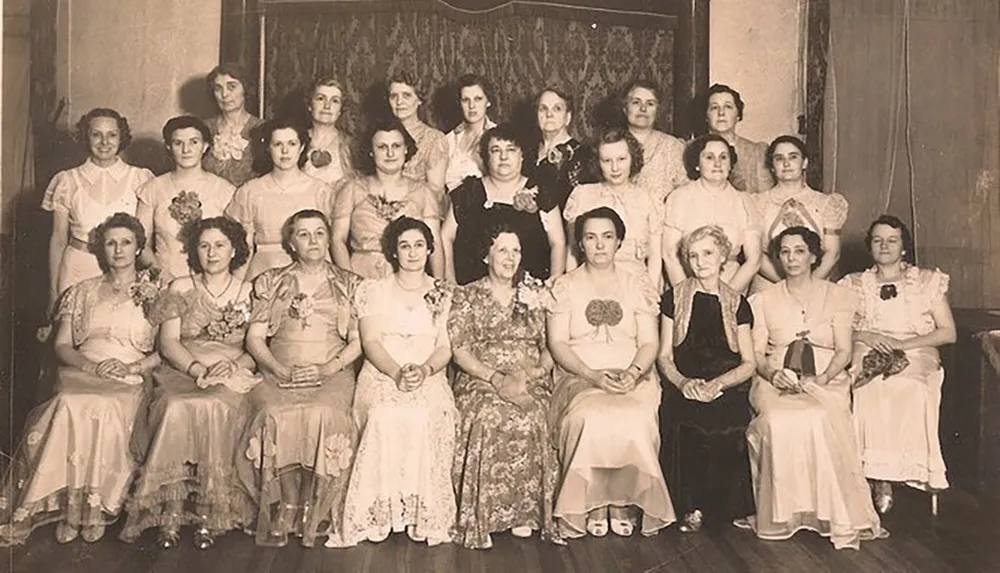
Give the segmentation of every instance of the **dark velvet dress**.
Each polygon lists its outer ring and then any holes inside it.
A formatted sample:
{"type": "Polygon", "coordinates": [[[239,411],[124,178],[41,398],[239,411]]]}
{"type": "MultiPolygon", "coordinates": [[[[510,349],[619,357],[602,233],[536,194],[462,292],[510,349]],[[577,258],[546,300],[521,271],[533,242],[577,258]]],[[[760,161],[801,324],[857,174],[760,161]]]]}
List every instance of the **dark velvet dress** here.
{"type": "MultiPolygon", "coordinates": [[[[511,204],[488,202],[483,179],[470,176],[450,194],[457,228],[453,249],[456,281],[460,285],[469,284],[487,275],[487,266],[482,260],[488,246],[490,228],[501,222],[511,225],[521,238],[523,268],[534,277],[544,280],[550,277],[550,247],[547,233],[542,221],[543,213],[550,211],[557,206],[550,193],[543,186],[538,186],[534,199],[537,210],[533,212],[520,209],[511,204]]],[[[534,187],[530,182],[525,187],[529,189],[534,187]]]]}
{"type": "MultiPolygon", "coordinates": [[[[747,381],[725,390],[722,396],[709,403],[686,399],[673,384],[665,383],[664,399],[660,407],[660,426],[663,437],[660,461],[673,493],[675,507],[685,514],[698,508],[703,511],[706,524],[723,524],[755,513],[745,433],[752,416],[748,397],[750,386],[747,381]]],[[[742,360],[739,353],[732,351],[727,344],[719,297],[700,291],[694,294],[688,332],[681,344],[674,347],[674,362],[684,377],[710,380],[738,366],[742,360]]],[[[752,326],[753,316],[749,303],[741,295],[735,324],[752,326]]],[[[660,312],[673,320],[675,314],[673,292],[669,289],[661,299],[660,312]]]]}
{"type": "Polygon", "coordinates": [[[557,152],[525,167],[525,173],[529,178],[529,185],[537,185],[548,190],[561,211],[565,206],[571,192],[580,184],[597,183],[601,180],[594,161],[594,155],[590,147],[573,138],[554,147],[557,152]]]}

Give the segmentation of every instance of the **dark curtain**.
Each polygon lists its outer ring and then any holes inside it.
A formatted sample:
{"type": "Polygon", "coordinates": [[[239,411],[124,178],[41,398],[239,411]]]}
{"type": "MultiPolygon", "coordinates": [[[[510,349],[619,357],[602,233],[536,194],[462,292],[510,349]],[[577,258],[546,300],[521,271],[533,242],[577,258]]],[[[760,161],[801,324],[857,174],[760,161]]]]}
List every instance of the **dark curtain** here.
{"type": "Polygon", "coordinates": [[[648,78],[663,86],[660,127],[671,132],[674,35],[665,18],[648,17],[649,27],[628,25],[620,21],[570,19],[553,12],[551,17],[504,11],[473,15],[439,4],[433,9],[410,10],[385,8],[375,4],[346,10],[327,7],[271,9],[265,24],[265,110],[268,115],[302,108],[303,91],[318,76],[332,75],[345,83],[347,105],[340,125],[357,134],[364,114],[386,109],[384,80],[391,71],[410,70],[423,82],[425,120],[446,132],[461,120],[452,82],[462,73],[478,73],[491,80],[497,93],[490,116],[496,121],[519,119],[534,122],[529,100],[545,86],[560,86],[575,96],[577,109],[574,123],[578,136],[589,136],[601,125],[616,121],[617,106],[611,102],[612,92],[634,77],[648,78]]]}

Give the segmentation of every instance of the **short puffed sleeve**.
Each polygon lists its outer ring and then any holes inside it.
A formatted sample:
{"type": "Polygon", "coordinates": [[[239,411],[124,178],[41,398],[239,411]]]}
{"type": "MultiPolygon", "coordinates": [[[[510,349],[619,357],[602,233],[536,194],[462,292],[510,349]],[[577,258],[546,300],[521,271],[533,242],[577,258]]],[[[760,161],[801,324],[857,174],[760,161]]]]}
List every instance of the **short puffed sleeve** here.
{"type": "Polygon", "coordinates": [[[427,140],[424,144],[427,148],[426,155],[429,166],[435,166],[443,163],[447,163],[449,156],[447,139],[443,133],[431,127],[426,138],[427,140]]]}
{"type": "Polygon", "coordinates": [[[77,190],[77,186],[71,174],[67,171],[62,171],[55,175],[46,189],[41,206],[45,210],[55,212],[59,212],[68,213],[71,208],[70,206],[74,195],[77,190]]]}
{"type": "Polygon", "coordinates": [[[635,311],[637,315],[644,315],[655,316],[659,314],[659,297],[656,289],[646,273],[635,273],[631,276],[634,283],[633,288],[629,289],[635,298],[635,311]]]}
{"type": "Polygon", "coordinates": [[[442,217],[439,201],[435,200],[432,190],[426,185],[420,182],[414,182],[419,188],[418,192],[422,203],[420,210],[420,215],[422,219],[431,219],[440,220],[442,217]]]}
{"type": "Polygon", "coordinates": [[[142,184],[137,190],[136,194],[139,204],[145,205],[151,208],[155,208],[157,201],[157,190],[160,188],[155,179],[142,184]]]}
{"type": "Polygon", "coordinates": [[[685,222],[689,217],[689,210],[691,201],[689,196],[693,193],[697,193],[697,190],[692,187],[693,183],[678,188],[668,195],[664,207],[665,213],[663,221],[664,226],[683,232],[686,230],[685,222]]]}
{"type": "Polygon", "coordinates": [[[649,228],[653,234],[657,234],[661,233],[665,220],[665,203],[657,198],[656,193],[648,189],[644,191],[649,195],[649,206],[647,214],[649,228]]]}
{"type": "Polygon", "coordinates": [[[841,278],[836,284],[851,291],[861,301],[856,309],[852,325],[853,329],[857,331],[870,330],[871,326],[869,318],[867,317],[866,306],[863,302],[865,300],[862,280],[863,272],[849,274],[841,278]]]}
{"type": "Polygon", "coordinates": [[[349,219],[351,216],[355,207],[355,193],[359,192],[364,193],[366,192],[364,179],[354,179],[346,182],[336,195],[331,213],[331,219],[349,219]]]}
{"type": "Polygon", "coordinates": [[[168,289],[164,289],[157,295],[152,304],[147,318],[151,325],[155,327],[161,325],[169,320],[183,316],[187,312],[188,306],[188,298],[182,294],[168,289]]]}
{"type": "Polygon", "coordinates": [[[572,275],[566,274],[557,278],[552,287],[552,305],[548,310],[550,314],[555,315],[568,314],[571,310],[571,297],[572,275]]]}
{"type": "Polygon", "coordinates": [[[581,215],[581,196],[583,192],[581,186],[577,186],[570,193],[563,211],[563,218],[567,221],[572,221],[581,215]]]}
{"type": "Polygon", "coordinates": [[[851,290],[835,284],[831,283],[829,284],[830,291],[831,307],[828,311],[831,313],[832,323],[835,330],[845,326],[849,328],[853,328],[856,315],[860,307],[860,298],[851,290]]]}
{"type": "Polygon", "coordinates": [[[271,306],[275,299],[274,284],[275,280],[274,269],[269,269],[258,276],[253,282],[253,288],[251,294],[251,322],[260,323],[271,323],[271,306]]]}
{"type": "Polygon", "coordinates": [[[379,306],[378,295],[382,285],[382,281],[375,279],[365,279],[357,288],[355,292],[355,307],[359,320],[377,313],[379,306]]]}
{"type": "MultiPolygon", "coordinates": [[[[226,216],[239,222],[243,225],[250,235],[256,215],[252,192],[253,180],[251,181],[239,187],[234,194],[232,200],[225,210],[226,216]]],[[[252,236],[247,238],[253,240],[252,236]]]]}
{"type": "Polygon", "coordinates": [[[749,325],[752,329],[754,322],[754,315],[751,307],[746,297],[740,294],[736,315],[737,325],[749,325]]]}
{"type": "Polygon", "coordinates": [[[672,288],[663,293],[660,299],[660,312],[663,316],[671,319],[675,319],[675,309],[674,292],[672,288]]]}
{"type": "Polygon", "coordinates": [[[449,313],[447,324],[448,335],[453,349],[465,348],[471,342],[475,319],[475,311],[469,291],[472,285],[460,286],[453,290],[451,307],[449,313]]]}
{"type": "Polygon", "coordinates": [[[551,188],[547,185],[538,185],[536,188],[537,192],[535,198],[536,204],[541,212],[548,213],[557,208],[559,204],[551,188]]]}
{"type": "Polygon", "coordinates": [[[331,217],[333,212],[337,194],[331,184],[319,180],[318,188],[316,192],[316,204],[318,209],[327,217],[331,217]]]}
{"type": "Polygon", "coordinates": [[[828,195],[824,206],[821,213],[822,223],[824,227],[824,232],[831,234],[838,234],[845,222],[849,211],[849,205],[846,199],[841,194],[833,192],[828,195]]]}
{"type": "Polygon", "coordinates": [[[763,218],[761,214],[756,201],[752,199],[752,194],[748,193],[737,193],[741,204],[744,229],[748,232],[763,233],[763,218]]]}
{"type": "Polygon", "coordinates": [[[946,299],[950,284],[950,279],[949,275],[937,269],[932,270],[928,269],[921,269],[921,282],[924,286],[923,291],[927,295],[930,305],[934,305],[943,299],[946,299]]]}

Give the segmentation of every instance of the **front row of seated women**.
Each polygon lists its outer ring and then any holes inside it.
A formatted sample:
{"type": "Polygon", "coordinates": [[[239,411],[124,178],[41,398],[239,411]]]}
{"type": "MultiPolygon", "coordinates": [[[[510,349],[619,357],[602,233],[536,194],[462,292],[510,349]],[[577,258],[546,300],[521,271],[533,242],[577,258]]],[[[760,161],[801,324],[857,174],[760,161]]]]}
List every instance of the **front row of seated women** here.
{"type": "Polygon", "coordinates": [[[942,487],[941,457],[904,467],[928,432],[895,441],[876,392],[921,392],[908,427],[923,430],[932,421],[916,419],[934,406],[941,375],[926,347],[944,343],[954,331],[945,299],[947,276],[900,264],[904,226],[889,216],[875,222],[869,235],[878,271],[846,278],[849,289],[812,276],[822,254],[820,236],[805,227],[786,228],[774,241],[771,255],[786,278],[747,301],[720,278],[733,246],[720,227],[704,226],[682,238],[681,255],[693,275],[660,297],[645,269],[616,261],[628,229],[613,208],[601,207],[580,214],[573,223],[582,265],[556,280],[552,288],[524,273],[521,236],[510,224],[495,226],[480,249],[487,276],[458,288],[426,273],[435,248],[434,234],[423,221],[404,216],[390,221],[381,240],[393,273],[367,281],[327,261],[332,232],[319,210],[299,210],[281,228],[281,242],[293,264],[265,271],[250,286],[232,274],[250,258],[244,229],[222,216],[198,221],[185,233],[191,274],[162,289],[155,273],[135,269],[146,240],[142,224],[118,213],[98,227],[91,247],[106,273],[71,288],[60,304],[57,354],[63,363],[55,397],[33,411],[0,501],[0,543],[23,543],[34,528],[55,521],[57,539],[96,541],[123,510],[128,514],[120,538],[131,542],[153,527],[163,549],[177,545],[182,527],[191,526],[197,548],[210,548],[216,535],[240,528],[255,534],[258,545],[282,546],[295,536],[307,547],[325,536],[327,547],[346,547],[404,532],[414,541],[489,548],[495,532],[558,542],[586,535],[652,535],[676,521],[675,501],[681,511],[681,531],[697,531],[704,523],[732,523],[767,539],[784,539],[805,528],[827,536],[839,548],[886,536],[863,475],[878,479],[874,490],[884,498],[887,480],[942,487]],[[858,305],[856,291],[875,301],[869,282],[921,321],[916,328],[884,323],[880,304],[858,305]],[[851,420],[851,382],[868,381],[867,391],[851,420]],[[897,360],[894,370],[869,359],[876,350],[897,360]],[[669,381],[663,401],[655,364],[669,381]],[[458,368],[451,386],[445,372],[453,359],[458,368]],[[899,378],[909,390],[890,390],[899,378]]]}

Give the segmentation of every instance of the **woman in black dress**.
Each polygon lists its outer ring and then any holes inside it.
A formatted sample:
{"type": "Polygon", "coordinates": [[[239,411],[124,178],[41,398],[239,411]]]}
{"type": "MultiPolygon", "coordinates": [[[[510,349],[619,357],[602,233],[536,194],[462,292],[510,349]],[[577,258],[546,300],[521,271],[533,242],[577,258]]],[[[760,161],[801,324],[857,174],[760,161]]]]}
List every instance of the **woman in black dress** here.
{"type": "Polygon", "coordinates": [[[679,529],[684,532],[699,531],[706,516],[716,523],[740,520],[754,513],[750,471],[745,435],[751,416],[747,383],[755,369],[751,332],[753,316],[747,300],[720,280],[721,271],[732,245],[720,227],[704,225],[683,238],[681,246],[682,259],[690,266],[693,275],[666,292],[661,299],[661,347],[658,364],[675,389],[662,403],[660,409],[660,432],[670,432],[661,451],[661,464],[674,492],[674,503],[684,516],[679,529]]]}
{"type": "Polygon", "coordinates": [[[527,173],[532,182],[548,189],[561,211],[565,206],[568,198],[573,189],[581,184],[601,182],[595,166],[593,149],[583,144],[571,135],[570,128],[574,113],[574,97],[556,88],[547,88],[540,93],[535,102],[539,142],[537,146],[537,155],[533,157],[527,173]]]}
{"type": "Polygon", "coordinates": [[[445,260],[445,277],[463,286],[487,276],[487,265],[482,256],[491,241],[488,230],[500,223],[508,224],[522,239],[523,266],[526,272],[536,279],[546,280],[564,274],[566,259],[566,244],[561,211],[548,187],[532,184],[522,173],[524,149],[513,127],[502,124],[487,131],[481,139],[479,150],[486,174],[482,177],[468,177],[451,194],[451,205],[442,226],[442,243],[445,260]]]}

